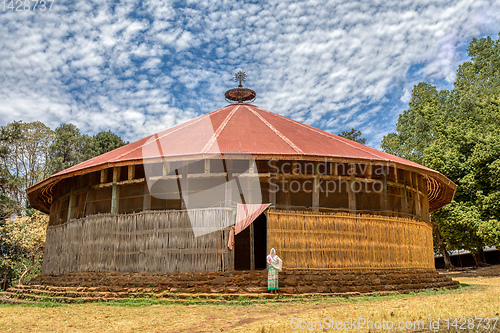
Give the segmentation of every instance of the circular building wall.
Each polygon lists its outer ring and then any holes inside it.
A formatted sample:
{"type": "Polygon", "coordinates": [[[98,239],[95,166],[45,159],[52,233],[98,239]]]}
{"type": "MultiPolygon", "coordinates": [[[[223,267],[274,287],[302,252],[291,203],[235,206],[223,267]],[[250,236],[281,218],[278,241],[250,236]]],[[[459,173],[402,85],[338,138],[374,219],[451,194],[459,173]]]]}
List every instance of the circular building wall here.
{"type": "Polygon", "coordinates": [[[438,172],[417,164],[317,129],[246,103],[236,103],[132,143],[62,171],[29,188],[28,195],[31,206],[50,214],[43,272],[101,271],[142,272],[198,272],[228,270],[238,267],[236,251],[250,252],[250,262],[255,261],[255,247],[276,247],[284,256],[286,269],[325,269],[430,267],[432,246],[430,240],[429,213],[449,203],[457,186],[438,172]],[[236,242],[250,244],[232,251],[227,248],[230,227],[235,223],[235,207],[239,204],[265,204],[271,204],[263,233],[248,230],[249,239],[242,240],[246,233],[236,234],[236,242]]]}

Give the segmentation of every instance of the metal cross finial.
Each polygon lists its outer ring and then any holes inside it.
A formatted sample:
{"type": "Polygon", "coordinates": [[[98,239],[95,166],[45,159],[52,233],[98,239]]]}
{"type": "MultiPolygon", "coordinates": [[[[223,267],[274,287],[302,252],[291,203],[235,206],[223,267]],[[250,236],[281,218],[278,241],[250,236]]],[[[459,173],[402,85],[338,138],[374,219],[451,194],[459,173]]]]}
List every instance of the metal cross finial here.
{"type": "Polygon", "coordinates": [[[242,82],[246,82],[246,80],[247,74],[243,71],[242,73],[241,69],[239,72],[235,73],[235,76],[233,77],[235,82],[238,82],[239,80],[239,86],[237,87],[242,87],[242,82]]]}

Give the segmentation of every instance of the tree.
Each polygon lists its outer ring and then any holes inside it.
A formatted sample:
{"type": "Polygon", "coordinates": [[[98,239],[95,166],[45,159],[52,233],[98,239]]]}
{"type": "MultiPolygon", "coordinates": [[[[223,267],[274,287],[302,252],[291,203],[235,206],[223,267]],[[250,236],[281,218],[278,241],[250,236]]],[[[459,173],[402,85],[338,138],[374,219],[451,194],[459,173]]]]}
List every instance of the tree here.
{"type": "Polygon", "coordinates": [[[15,211],[19,211],[21,208],[15,201],[10,198],[9,193],[12,189],[11,188],[12,184],[10,175],[8,173],[5,168],[0,168],[0,223],[6,218],[12,215],[15,211]]]}
{"type": "Polygon", "coordinates": [[[421,82],[413,87],[411,100],[409,104],[409,109],[404,111],[399,117],[396,126],[396,133],[390,133],[383,138],[381,146],[383,150],[387,152],[421,164],[425,149],[442,133],[444,125],[442,122],[444,117],[443,113],[447,95],[450,94],[446,91],[442,91],[438,92],[435,86],[421,82]]]}
{"type": "MultiPolygon", "coordinates": [[[[383,150],[394,155],[425,165],[423,160],[425,149],[437,139],[444,132],[443,124],[446,106],[447,97],[450,93],[446,91],[438,92],[435,86],[422,82],[413,87],[411,100],[409,104],[409,109],[404,111],[399,117],[396,126],[396,133],[390,133],[383,138],[381,146],[383,150]]],[[[452,268],[451,259],[448,252],[447,238],[443,234],[440,221],[433,216],[431,219],[433,226],[434,238],[437,243],[437,247],[443,256],[446,268],[452,268]]]]}
{"type": "Polygon", "coordinates": [[[125,144],[121,138],[110,132],[101,132],[92,137],[82,134],[76,126],[71,124],[63,124],[56,128],[55,132],[40,122],[24,123],[18,120],[0,128],[0,271],[4,278],[4,287],[9,277],[19,279],[19,283],[40,271],[42,259],[45,234],[48,218],[45,214],[40,213],[29,207],[25,189],[44,179],[49,175],[70,167],[87,159],[109,151],[125,144]]]}
{"type": "MultiPolygon", "coordinates": [[[[16,207],[27,208],[25,189],[42,180],[48,176],[47,162],[47,150],[51,142],[54,133],[45,125],[38,121],[30,123],[20,122],[13,122],[1,128],[1,138],[2,136],[0,159],[0,167],[3,179],[8,185],[3,187],[8,197],[15,202],[16,207]]],[[[17,209],[18,214],[22,213],[17,209]]]]}
{"type": "Polygon", "coordinates": [[[459,66],[453,90],[448,98],[447,119],[444,135],[427,148],[427,157],[424,161],[431,167],[438,167],[449,175],[459,186],[455,196],[456,206],[452,205],[445,210],[451,220],[467,221],[471,231],[466,248],[473,254],[478,254],[477,260],[481,260],[483,245],[500,246],[498,225],[500,218],[500,209],[499,205],[500,193],[500,48],[500,42],[487,38],[473,39],[467,51],[472,60],[459,66]]]}
{"type": "Polygon", "coordinates": [[[0,266],[6,268],[4,278],[4,282],[8,274],[9,270],[13,270],[18,279],[18,283],[22,284],[23,280],[31,273],[33,276],[39,273],[41,266],[45,242],[46,229],[48,222],[48,215],[38,212],[30,216],[20,216],[7,218],[0,227],[0,236],[2,241],[8,245],[9,251],[0,258],[0,266]]]}
{"type": "Polygon", "coordinates": [[[342,132],[337,135],[347,139],[363,144],[367,143],[366,142],[366,138],[361,138],[362,132],[353,128],[349,131],[344,131],[342,132]]]}
{"type": "MultiPolygon", "coordinates": [[[[15,178],[11,174],[5,165],[3,163],[0,166],[0,223],[2,223],[4,219],[12,215],[16,211],[20,211],[21,207],[17,205],[15,201],[11,199],[10,194],[11,192],[15,191],[16,184],[15,183],[15,178]]],[[[7,159],[7,156],[10,152],[7,143],[12,140],[11,133],[9,133],[2,128],[1,127],[0,134],[0,161],[3,161],[7,159]]]]}
{"type": "Polygon", "coordinates": [[[453,202],[432,214],[437,224],[437,229],[449,249],[468,249],[474,256],[478,265],[482,262],[482,248],[486,245],[500,246],[500,231],[499,227],[500,213],[500,40],[494,41],[489,38],[473,39],[468,49],[471,60],[459,66],[453,91],[437,91],[436,87],[421,82],[413,88],[409,109],[402,113],[397,121],[396,133],[391,133],[382,140],[382,148],[388,152],[438,170],[459,185],[453,202]]]}
{"type": "Polygon", "coordinates": [[[86,135],[81,135],[79,130],[75,125],[63,123],[55,131],[55,138],[49,148],[49,169],[51,174],[56,173],[79,163],[85,161],[85,148],[88,144],[90,137],[86,135]]]}
{"type": "Polygon", "coordinates": [[[79,129],[74,124],[61,124],[55,131],[55,138],[49,149],[49,169],[51,174],[53,174],[89,159],[110,151],[126,144],[119,136],[109,131],[102,131],[91,137],[85,134],[81,134],[79,129]]]}
{"type": "Polygon", "coordinates": [[[88,159],[95,157],[115,149],[129,143],[123,141],[119,136],[115,134],[110,131],[102,131],[93,136],[87,143],[85,150],[85,158],[88,159]]]}
{"type": "Polygon", "coordinates": [[[432,215],[439,227],[440,235],[445,238],[448,248],[457,249],[465,249],[469,250],[476,260],[476,264],[482,262],[484,258],[480,258],[484,245],[484,241],[478,234],[478,227],[481,223],[479,211],[477,207],[469,203],[452,201],[450,204],[440,209],[432,215]]]}

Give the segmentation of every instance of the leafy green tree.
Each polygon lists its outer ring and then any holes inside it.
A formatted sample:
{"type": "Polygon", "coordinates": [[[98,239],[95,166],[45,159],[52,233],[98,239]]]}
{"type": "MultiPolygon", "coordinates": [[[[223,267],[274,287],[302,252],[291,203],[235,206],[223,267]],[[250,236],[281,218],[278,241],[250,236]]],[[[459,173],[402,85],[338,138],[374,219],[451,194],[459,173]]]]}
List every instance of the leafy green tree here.
{"type": "Polygon", "coordinates": [[[12,215],[16,211],[18,211],[22,208],[19,206],[17,206],[16,202],[10,198],[9,194],[12,185],[10,180],[10,176],[5,168],[0,168],[0,223],[6,218],[12,215]]]}
{"type": "MultiPolygon", "coordinates": [[[[488,38],[473,39],[468,49],[471,60],[459,66],[454,89],[449,97],[446,121],[446,130],[442,136],[427,148],[427,158],[423,160],[429,167],[437,167],[451,177],[459,186],[455,198],[458,205],[443,208],[451,221],[461,219],[467,221],[471,230],[468,242],[462,238],[465,247],[481,260],[483,245],[500,246],[498,223],[500,219],[500,209],[499,205],[500,191],[500,41],[488,38]]],[[[455,231],[454,239],[460,239],[455,231]]]]}
{"type": "MultiPolygon", "coordinates": [[[[0,166],[0,224],[6,218],[12,215],[16,211],[20,211],[21,207],[16,205],[15,201],[11,199],[10,194],[16,186],[15,179],[11,174],[5,165],[3,163],[0,166]]],[[[4,161],[9,153],[9,149],[6,143],[12,139],[8,133],[2,128],[0,131],[0,161],[4,161]]]]}
{"type": "Polygon", "coordinates": [[[479,265],[483,257],[482,248],[486,245],[500,246],[500,206],[499,202],[500,196],[500,40],[494,41],[489,38],[474,39],[467,50],[472,61],[460,65],[457,71],[457,77],[452,91],[437,91],[436,87],[423,83],[416,85],[413,90],[409,109],[403,112],[397,122],[396,133],[391,133],[382,140],[382,148],[386,151],[437,170],[444,174],[459,185],[453,203],[433,213],[433,220],[437,225],[437,230],[449,249],[468,249],[474,256],[479,265]]]}
{"type": "Polygon", "coordinates": [[[43,253],[43,247],[48,216],[38,212],[28,206],[26,194],[26,189],[50,175],[125,144],[120,137],[110,132],[101,132],[92,137],[81,133],[75,125],[69,124],[62,124],[53,132],[41,122],[26,123],[20,121],[11,123],[0,128],[0,273],[3,278],[3,285],[9,284],[14,280],[22,281],[35,275],[40,271],[43,253]]]}
{"type": "Polygon", "coordinates": [[[85,134],[81,134],[79,129],[74,124],[61,124],[55,131],[55,138],[49,149],[49,165],[50,173],[53,174],[89,159],[100,155],[127,144],[119,136],[109,131],[102,131],[93,136],[89,136],[85,134]]]}
{"type": "Polygon", "coordinates": [[[85,160],[85,148],[88,144],[90,138],[89,136],[80,134],[80,130],[74,125],[64,123],[55,129],[55,138],[49,148],[49,165],[50,173],[53,174],[82,162],[85,160]]]}
{"type": "Polygon", "coordinates": [[[0,236],[7,246],[9,250],[0,257],[0,267],[4,267],[4,281],[6,281],[9,271],[12,271],[15,279],[18,279],[17,283],[22,284],[25,278],[33,277],[40,272],[45,242],[46,229],[48,222],[48,215],[38,212],[30,216],[25,215],[21,216],[7,218],[0,227],[0,236]]]}
{"type": "MultiPolygon", "coordinates": [[[[8,197],[15,202],[15,206],[24,209],[27,205],[25,190],[29,187],[42,180],[48,176],[47,161],[47,151],[53,137],[53,132],[45,125],[39,121],[28,123],[20,122],[13,122],[1,128],[0,167],[2,174],[3,190],[7,192],[8,197]]],[[[18,214],[22,213],[17,209],[18,214]]]]}
{"type": "MultiPolygon", "coordinates": [[[[396,126],[396,133],[390,133],[383,138],[381,146],[383,150],[394,155],[425,165],[424,160],[424,153],[426,148],[442,135],[444,128],[442,124],[444,120],[447,106],[447,97],[450,93],[446,91],[439,92],[435,86],[425,83],[420,83],[415,85],[412,91],[412,97],[409,105],[409,109],[404,111],[399,117],[396,126]]],[[[451,269],[452,265],[448,251],[448,247],[454,248],[446,243],[447,237],[442,233],[441,220],[436,219],[434,215],[431,219],[433,225],[434,237],[436,243],[436,247],[443,255],[446,267],[451,269]]]]}
{"type": "Polygon", "coordinates": [[[453,201],[449,205],[435,212],[433,215],[439,227],[440,233],[446,240],[448,247],[455,249],[467,249],[475,256],[479,255],[481,250],[484,246],[484,241],[478,234],[478,227],[481,223],[480,213],[478,207],[467,202],[461,202],[453,201]]]}
{"type": "Polygon", "coordinates": [[[396,133],[390,133],[383,138],[381,146],[384,151],[418,163],[423,163],[424,150],[443,132],[444,126],[442,122],[444,119],[444,106],[448,92],[444,91],[438,92],[435,86],[421,82],[414,87],[412,91],[412,97],[409,105],[409,109],[404,111],[399,117],[396,126],[396,133]]]}
{"type": "MultiPolygon", "coordinates": [[[[19,279],[26,270],[25,275],[30,272],[33,263],[38,263],[37,257],[30,256],[22,247],[27,243],[19,242],[11,232],[12,220],[17,217],[19,222],[19,218],[32,210],[28,206],[25,189],[48,176],[46,165],[47,159],[47,150],[53,135],[52,131],[41,122],[24,123],[20,121],[11,123],[0,128],[0,269],[3,279],[3,284],[5,288],[9,277],[19,279]]],[[[26,235],[25,241],[29,241],[30,236],[26,235]]],[[[33,226],[25,225],[28,229],[33,226]]]]}
{"type": "Polygon", "coordinates": [[[95,157],[115,149],[129,143],[123,141],[119,136],[115,134],[110,131],[103,131],[98,133],[88,140],[85,149],[85,158],[88,159],[95,157]]]}
{"type": "Polygon", "coordinates": [[[362,132],[353,128],[349,131],[344,131],[342,132],[337,135],[347,139],[363,144],[367,143],[366,142],[366,138],[362,138],[362,132]]]}

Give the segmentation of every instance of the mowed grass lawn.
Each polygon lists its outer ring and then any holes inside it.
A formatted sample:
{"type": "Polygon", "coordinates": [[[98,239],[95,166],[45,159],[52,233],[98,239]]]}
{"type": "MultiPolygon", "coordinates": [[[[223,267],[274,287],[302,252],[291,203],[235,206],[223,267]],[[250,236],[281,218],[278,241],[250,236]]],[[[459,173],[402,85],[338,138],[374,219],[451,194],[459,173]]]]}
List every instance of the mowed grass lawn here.
{"type": "Polygon", "coordinates": [[[429,332],[429,320],[435,320],[439,318],[441,331],[472,332],[500,332],[500,321],[495,330],[477,329],[477,319],[473,330],[460,329],[460,320],[455,323],[459,325],[455,330],[447,329],[446,319],[451,318],[450,324],[457,318],[498,318],[500,310],[500,266],[495,266],[471,273],[457,275],[453,278],[466,285],[457,290],[445,291],[431,291],[415,294],[357,297],[347,299],[336,297],[279,303],[271,301],[263,301],[258,304],[229,302],[225,304],[157,304],[153,301],[127,301],[113,305],[101,303],[64,305],[50,307],[43,303],[35,305],[0,305],[0,332],[209,332],[296,332],[329,331],[368,332],[367,326],[350,329],[326,329],[324,318],[344,321],[352,319],[359,324],[358,318],[365,318],[375,323],[385,323],[387,329],[392,322],[393,330],[372,328],[371,332],[393,331],[414,332],[429,332]],[[404,325],[412,326],[421,321],[425,323],[424,329],[405,329],[404,325]],[[322,321],[322,327],[316,322],[316,329],[312,329],[315,321],[322,321]],[[403,322],[403,329],[398,329],[399,322],[403,322]],[[303,329],[292,329],[301,325],[303,329]]]}

